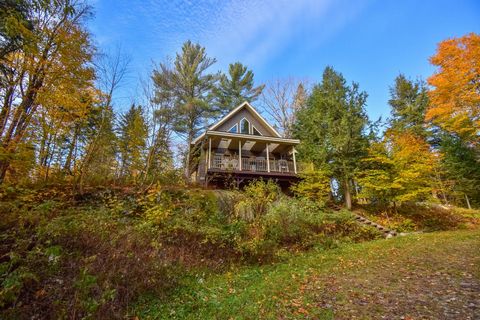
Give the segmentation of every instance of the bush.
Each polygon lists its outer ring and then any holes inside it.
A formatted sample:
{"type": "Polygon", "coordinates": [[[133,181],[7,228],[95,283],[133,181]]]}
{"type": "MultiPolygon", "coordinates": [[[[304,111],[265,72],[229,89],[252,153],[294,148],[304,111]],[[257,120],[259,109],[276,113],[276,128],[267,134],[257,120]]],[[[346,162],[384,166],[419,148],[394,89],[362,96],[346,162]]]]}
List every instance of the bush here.
{"type": "MultiPolygon", "coordinates": [[[[257,180],[247,186],[244,192],[177,189],[160,188],[151,190],[144,200],[145,218],[159,228],[163,243],[179,248],[184,256],[201,255],[197,260],[205,261],[222,259],[222,261],[254,261],[258,262],[271,261],[287,250],[303,250],[324,243],[326,247],[331,246],[334,241],[360,241],[377,237],[378,233],[364,230],[354,222],[350,214],[327,213],[322,206],[305,197],[293,198],[282,195],[277,185],[270,181],[257,180]]],[[[182,262],[186,261],[189,257],[183,257],[182,262]]]]}
{"type": "Polygon", "coordinates": [[[238,250],[249,259],[260,261],[270,260],[280,255],[287,250],[304,250],[314,246],[329,248],[337,242],[370,240],[382,236],[372,228],[364,228],[355,223],[351,214],[347,212],[343,213],[327,213],[316,204],[306,199],[299,199],[284,197],[279,197],[276,201],[269,204],[267,212],[263,215],[259,215],[252,221],[246,225],[246,230],[237,243],[238,250]]]}
{"type": "Polygon", "coordinates": [[[112,216],[109,210],[102,209],[78,208],[62,209],[57,202],[47,201],[31,208],[17,206],[15,223],[8,226],[2,224],[2,239],[0,271],[0,303],[2,318],[122,318],[128,308],[140,295],[154,293],[159,296],[164,295],[175,283],[176,276],[173,268],[163,257],[161,247],[155,240],[152,228],[145,228],[134,221],[122,221],[121,217],[112,216]]]}
{"type": "Polygon", "coordinates": [[[330,177],[329,172],[320,170],[315,170],[312,168],[301,173],[302,180],[292,187],[292,191],[294,192],[296,196],[307,199],[314,202],[318,205],[324,206],[328,199],[331,191],[330,182],[330,177]]]}
{"type": "Polygon", "coordinates": [[[244,194],[244,199],[238,202],[235,207],[235,213],[237,217],[247,221],[253,221],[257,217],[264,215],[271,204],[274,201],[280,196],[280,190],[277,184],[270,180],[266,182],[262,180],[255,180],[245,187],[244,194]]]}

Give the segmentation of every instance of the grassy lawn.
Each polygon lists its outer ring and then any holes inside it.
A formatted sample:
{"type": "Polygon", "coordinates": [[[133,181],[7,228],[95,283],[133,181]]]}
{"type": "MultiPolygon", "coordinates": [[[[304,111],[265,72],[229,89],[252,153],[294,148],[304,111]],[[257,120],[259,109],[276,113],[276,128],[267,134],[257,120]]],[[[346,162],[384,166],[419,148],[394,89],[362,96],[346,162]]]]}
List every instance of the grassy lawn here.
{"type": "Polygon", "coordinates": [[[154,298],[146,298],[138,305],[137,314],[140,318],[173,319],[382,319],[478,319],[480,315],[480,232],[469,230],[412,235],[357,244],[343,245],[333,250],[323,251],[319,250],[295,256],[283,263],[258,267],[244,267],[219,275],[208,276],[196,275],[184,280],[181,286],[167,301],[159,301],[154,298]]]}

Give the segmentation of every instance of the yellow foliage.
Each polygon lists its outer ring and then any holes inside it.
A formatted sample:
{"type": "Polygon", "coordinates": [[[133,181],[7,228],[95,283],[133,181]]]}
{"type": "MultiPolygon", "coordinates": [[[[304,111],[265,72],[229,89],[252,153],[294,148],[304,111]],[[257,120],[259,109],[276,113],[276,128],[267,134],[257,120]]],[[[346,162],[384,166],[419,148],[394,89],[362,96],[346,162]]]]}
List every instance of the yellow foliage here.
{"type": "Polygon", "coordinates": [[[330,182],[330,173],[324,170],[316,170],[312,167],[308,169],[301,173],[302,180],[291,188],[294,193],[299,196],[306,198],[315,202],[320,205],[324,205],[328,198],[331,191],[330,182]]]}
{"type": "Polygon", "coordinates": [[[360,196],[387,202],[389,201],[402,202],[421,200],[430,197],[434,187],[434,175],[438,160],[438,155],[432,152],[424,139],[413,134],[402,132],[388,131],[383,141],[372,144],[369,150],[369,156],[364,162],[368,169],[361,174],[358,180],[363,189],[360,196]]]}

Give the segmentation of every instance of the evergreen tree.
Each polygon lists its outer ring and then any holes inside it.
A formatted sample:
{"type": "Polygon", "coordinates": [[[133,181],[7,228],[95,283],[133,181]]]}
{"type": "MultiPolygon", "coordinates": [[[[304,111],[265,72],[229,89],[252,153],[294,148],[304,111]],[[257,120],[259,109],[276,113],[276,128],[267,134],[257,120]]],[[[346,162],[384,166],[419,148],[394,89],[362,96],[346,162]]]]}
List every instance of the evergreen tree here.
{"type": "Polygon", "coordinates": [[[214,108],[211,102],[213,88],[218,78],[216,74],[207,73],[207,69],[214,64],[216,60],[207,56],[204,48],[197,44],[188,41],[182,45],[182,52],[177,54],[172,68],[166,64],[160,64],[160,68],[153,71],[152,77],[156,91],[160,94],[167,93],[174,101],[174,110],[173,129],[179,134],[186,136],[185,172],[185,179],[189,182],[191,169],[190,161],[191,155],[191,143],[193,140],[205,126],[205,120],[211,117],[214,113],[214,108]]]}
{"type": "Polygon", "coordinates": [[[121,116],[119,127],[119,152],[121,164],[120,171],[120,175],[129,181],[131,177],[135,181],[145,166],[145,152],[148,130],[141,106],[136,106],[133,104],[127,112],[127,113],[121,116]]]}
{"type": "Polygon", "coordinates": [[[464,141],[458,137],[446,133],[441,137],[440,150],[443,154],[442,161],[442,171],[446,179],[452,187],[457,203],[465,203],[467,207],[476,206],[480,206],[480,165],[478,156],[473,148],[469,147],[464,141]]]}
{"type": "Polygon", "coordinates": [[[169,170],[173,169],[173,157],[170,145],[170,138],[172,131],[172,121],[174,117],[172,110],[174,107],[172,102],[168,95],[166,96],[155,95],[155,93],[147,89],[146,93],[147,97],[147,109],[151,112],[149,117],[147,117],[150,136],[149,134],[148,153],[146,159],[146,164],[144,174],[144,182],[147,179],[151,179],[156,180],[169,170]]]}
{"type": "Polygon", "coordinates": [[[8,54],[18,50],[23,46],[26,39],[30,37],[30,33],[34,27],[30,19],[31,13],[29,8],[32,4],[24,0],[3,0],[0,4],[0,61],[8,54]]]}
{"type": "Polygon", "coordinates": [[[295,134],[297,138],[301,139],[302,143],[299,147],[299,153],[303,159],[310,161],[319,169],[324,169],[332,173],[332,177],[340,184],[346,207],[351,209],[351,189],[353,185],[352,180],[356,171],[359,167],[359,161],[365,156],[368,145],[368,140],[365,131],[368,121],[365,109],[367,94],[359,90],[358,84],[354,83],[349,86],[343,76],[331,67],[327,67],[323,74],[322,82],[314,87],[305,107],[298,112],[295,134]]]}
{"type": "Polygon", "coordinates": [[[254,73],[245,66],[238,62],[230,64],[228,74],[222,74],[218,85],[214,90],[214,94],[217,106],[221,114],[225,114],[245,101],[250,102],[255,101],[262,92],[265,85],[254,87],[254,73]]]}
{"type": "Polygon", "coordinates": [[[294,97],[293,102],[294,106],[293,109],[297,111],[305,107],[308,98],[308,94],[303,83],[300,82],[297,87],[294,97]]]}
{"type": "Polygon", "coordinates": [[[391,108],[391,115],[390,124],[392,129],[400,132],[408,131],[420,137],[426,137],[427,133],[424,125],[425,121],[425,115],[428,104],[428,98],[426,84],[422,81],[414,81],[407,79],[402,73],[396,77],[394,86],[390,88],[390,93],[391,97],[389,101],[391,108]]]}
{"type": "Polygon", "coordinates": [[[83,186],[85,182],[96,184],[104,184],[113,180],[117,163],[116,159],[117,153],[117,138],[114,131],[114,113],[112,107],[96,106],[90,110],[86,121],[79,122],[78,127],[75,128],[75,140],[79,141],[75,143],[74,148],[77,148],[76,144],[83,146],[81,152],[83,156],[78,166],[79,173],[76,180],[79,188],[79,193],[83,194],[83,186]]]}

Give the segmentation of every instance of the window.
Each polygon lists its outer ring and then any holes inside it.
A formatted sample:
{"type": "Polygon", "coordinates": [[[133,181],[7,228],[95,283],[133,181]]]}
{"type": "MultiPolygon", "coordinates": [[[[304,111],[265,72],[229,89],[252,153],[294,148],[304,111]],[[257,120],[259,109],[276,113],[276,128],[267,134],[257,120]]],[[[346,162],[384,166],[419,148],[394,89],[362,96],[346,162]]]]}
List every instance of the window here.
{"type": "Polygon", "coordinates": [[[244,118],[240,121],[240,133],[245,134],[250,134],[250,124],[248,120],[244,118]]]}
{"type": "Polygon", "coordinates": [[[262,135],[252,124],[252,134],[255,135],[261,136],[262,135]]]}
{"type": "Polygon", "coordinates": [[[238,124],[236,124],[227,131],[230,133],[238,133],[238,124]]]}

